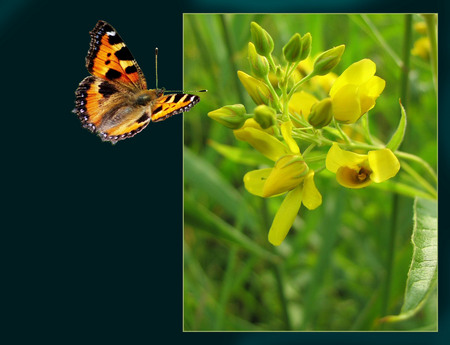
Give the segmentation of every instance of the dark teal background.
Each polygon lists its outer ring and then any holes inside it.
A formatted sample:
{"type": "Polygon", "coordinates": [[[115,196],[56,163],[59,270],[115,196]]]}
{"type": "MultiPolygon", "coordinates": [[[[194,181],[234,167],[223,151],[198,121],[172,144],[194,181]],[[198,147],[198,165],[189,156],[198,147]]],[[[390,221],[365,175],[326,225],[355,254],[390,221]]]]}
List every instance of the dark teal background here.
{"type": "Polygon", "coordinates": [[[95,343],[147,344],[152,343],[233,344],[341,344],[382,343],[435,344],[444,342],[449,333],[448,285],[448,233],[448,220],[441,216],[439,243],[440,264],[439,293],[440,304],[439,333],[320,333],[224,333],[182,333],[182,238],[183,216],[182,116],[176,116],[160,123],[153,124],[135,137],[112,146],[82,128],[78,119],[71,111],[74,106],[74,92],[81,80],[88,75],[84,60],[89,47],[89,32],[99,19],[106,20],[117,29],[145,73],[149,87],[154,87],[154,48],[159,47],[159,86],[169,89],[182,89],[182,12],[439,12],[440,32],[440,94],[444,96],[440,106],[440,194],[449,195],[447,178],[449,149],[448,134],[448,82],[448,15],[443,1],[409,3],[409,9],[391,1],[315,1],[306,3],[295,1],[209,1],[203,0],[161,2],[118,0],[62,2],[61,1],[23,1],[0,2],[0,58],[2,69],[1,97],[2,135],[2,281],[3,291],[2,314],[8,321],[1,326],[9,333],[1,332],[7,344],[44,343],[48,344],[95,343]]]}

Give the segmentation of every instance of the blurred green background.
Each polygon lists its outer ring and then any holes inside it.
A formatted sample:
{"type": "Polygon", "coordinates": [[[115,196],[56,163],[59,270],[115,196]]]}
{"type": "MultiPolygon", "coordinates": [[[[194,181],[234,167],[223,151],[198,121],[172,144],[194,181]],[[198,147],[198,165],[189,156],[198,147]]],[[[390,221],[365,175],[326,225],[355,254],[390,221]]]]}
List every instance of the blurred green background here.
{"type": "MultiPolygon", "coordinates": [[[[341,63],[334,70],[338,75],[351,64],[367,57],[377,63],[377,75],[386,80],[386,87],[370,114],[370,130],[382,141],[387,142],[397,126],[400,116],[399,98],[405,107],[408,117],[408,127],[401,150],[420,156],[436,170],[437,160],[437,105],[431,65],[427,59],[409,54],[415,42],[425,35],[410,28],[424,19],[418,15],[335,15],[285,14],[281,15],[233,14],[184,14],[184,89],[189,90],[209,89],[195,109],[184,117],[184,330],[437,330],[437,297],[433,295],[419,314],[409,320],[397,323],[378,325],[376,319],[391,314],[398,314],[402,305],[406,280],[412,253],[412,199],[381,189],[348,190],[338,185],[333,176],[320,173],[314,180],[323,197],[323,205],[314,211],[308,211],[302,206],[293,227],[282,245],[275,248],[268,243],[267,236],[270,225],[283,197],[264,199],[252,195],[245,190],[242,179],[245,173],[256,168],[250,155],[245,166],[225,158],[211,146],[211,142],[248,148],[248,144],[235,140],[232,131],[211,120],[206,113],[226,105],[240,103],[251,113],[255,106],[237,78],[237,70],[250,71],[247,56],[247,45],[250,40],[250,22],[255,21],[271,34],[275,43],[273,55],[281,59],[281,49],[294,33],[312,33],[312,57],[325,50],[341,44],[347,45],[341,63]],[[411,68],[408,84],[402,84],[402,62],[409,58],[411,68]]],[[[401,171],[396,179],[406,178],[401,171]]]]}

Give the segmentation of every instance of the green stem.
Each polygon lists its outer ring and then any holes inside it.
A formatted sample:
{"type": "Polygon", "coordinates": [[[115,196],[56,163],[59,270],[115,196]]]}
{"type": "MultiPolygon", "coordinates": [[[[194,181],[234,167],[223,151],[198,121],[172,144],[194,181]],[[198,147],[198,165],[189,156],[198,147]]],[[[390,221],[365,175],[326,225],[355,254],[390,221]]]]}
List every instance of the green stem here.
{"type": "Polygon", "coordinates": [[[437,42],[436,19],[436,14],[424,14],[423,16],[427,24],[428,36],[430,40],[431,47],[431,51],[430,56],[433,74],[434,85],[436,92],[438,89],[437,65],[438,64],[437,59],[438,54],[437,51],[437,42]]]}
{"type": "Polygon", "coordinates": [[[437,175],[436,173],[430,165],[424,160],[420,157],[416,156],[412,154],[400,151],[395,151],[396,156],[399,158],[417,163],[422,166],[423,169],[432,177],[434,182],[437,183],[437,175]]]}
{"type": "Polygon", "coordinates": [[[412,32],[412,14],[405,14],[405,29],[403,43],[403,63],[401,67],[400,97],[403,107],[407,109],[409,89],[409,83],[410,61],[410,56],[411,56],[410,52],[411,48],[412,32]]]}
{"type": "MultiPolygon", "coordinates": [[[[381,312],[383,316],[388,313],[390,296],[392,281],[392,273],[395,260],[395,244],[398,231],[398,227],[397,225],[399,204],[400,198],[399,194],[395,193],[392,196],[392,204],[390,229],[388,243],[388,251],[386,261],[386,276],[382,292],[382,308],[381,312]]],[[[403,43],[403,62],[401,65],[401,74],[400,93],[403,107],[407,110],[409,83],[410,55],[412,20],[412,14],[406,14],[405,19],[403,43]]]]}
{"type": "Polygon", "coordinates": [[[292,96],[302,84],[311,79],[311,78],[315,76],[314,72],[311,72],[310,74],[306,76],[294,85],[290,91],[288,95],[288,99],[290,99],[292,96]]]}
{"type": "MultiPolygon", "coordinates": [[[[235,63],[235,59],[233,58],[233,54],[234,50],[232,44],[228,27],[225,16],[223,14],[219,15],[224,35],[224,39],[226,48],[227,48],[228,60],[230,63],[232,72],[233,71],[237,71],[238,69],[235,63]]],[[[244,104],[244,100],[245,98],[241,83],[240,83],[238,78],[233,78],[233,80],[235,84],[235,90],[237,90],[241,104],[244,104]]],[[[207,65],[210,66],[212,65],[207,65]]]]}
{"type": "Polygon", "coordinates": [[[278,95],[272,85],[269,79],[268,75],[267,74],[264,78],[264,81],[267,86],[268,87],[274,101],[273,103],[276,108],[277,112],[281,112],[282,110],[280,103],[280,101],[278,95]]]}
{"type": "Polygon", "coordinates": [[[437,198],[437,193],[435,188],[430,184],[418,173],[408,164],[406,162],[402,162],[402,169],[404,170],[420,184],[425,189],[432,195],[436,198],[437,198]]]}
{"type": "Polygon", "coordinates": [[[361,17],[363,21],[369,29],[371,34],[386,51],[392,58],[394,60],[398,67],[402,67],[403,62],[385,40],[381,34],[366,14],[362,14],[361,17]]]}
{"type": "Polygon", "coordinates": [[[284,281],[282,273],[279,265],[273,265],[272,267],[273,269],[276,282],[277,289],[279,296],[281,304],[282,310],[282,315],[286,330],[292,330],[292,328],[290,318],[288,313],[287,302],[285,295],[284,288],[284,281]]]}
{"type": "Polygon", "coordinates": [[[333,122],[334,126],[339,132],[341,136],[341,137],[347,144],[351,145],[351,141],[349,137],[345,134],[340,126],[334,118],[333,117],[333,122]]]}

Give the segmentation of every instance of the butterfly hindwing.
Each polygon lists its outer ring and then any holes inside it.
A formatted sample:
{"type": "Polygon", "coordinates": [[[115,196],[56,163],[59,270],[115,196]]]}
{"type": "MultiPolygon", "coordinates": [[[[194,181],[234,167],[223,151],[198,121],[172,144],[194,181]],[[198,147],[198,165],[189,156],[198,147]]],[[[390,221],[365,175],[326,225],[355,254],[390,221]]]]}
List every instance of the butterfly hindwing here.
{"type": "Polygon", "coordinates": [[[200,101],[200,99],[197,95],[187,94],[167,94],[169,95],[164,95],[158,98],[152,108],[152,113],[151,118],[153,122],[162,121],[176,114],[188,111],[192,107],[200,101]]]}
{"type": "Polygon", "coordinates": [[[149,123],[151,119],[148,108],[136,105],[130,98],[132,95],[130,91],[120,86],[122,85],[112,83],[94,76],[88,76],[80,84],[76,92],[76,107],[74,111],[82,122],[83,126],[96,133],[105,141],[110,141],[114,143],[120,140],[131,137],[143,130],[149,123]]]}
{"type": "Polygon", "coordinates": [[[145,78],[140,68],[122,39],[114,28],[109,24],[103,21],[99,21],[90,33],[91,37],[90,49],[86,58],[86,66],[88,70],[92,75],[111,81],[118,82],[131,87],[135,87],[143,90],[147,89],[145,78]]]}

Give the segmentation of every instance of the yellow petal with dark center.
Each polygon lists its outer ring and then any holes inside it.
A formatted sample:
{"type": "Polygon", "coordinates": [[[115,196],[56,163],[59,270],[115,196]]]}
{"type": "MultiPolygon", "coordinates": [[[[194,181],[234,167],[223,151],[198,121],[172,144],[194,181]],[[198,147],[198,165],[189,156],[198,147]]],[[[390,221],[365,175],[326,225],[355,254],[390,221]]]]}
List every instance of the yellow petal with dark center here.
{"type": "Polygon", "coordinates": [[[347,188],[362,188],[367,186],[373,182],[370,178],[370,170],[362,168],[351,168],[344,166],[338,169],[336,173],[336,178],[339,184],[347,188]]]}

